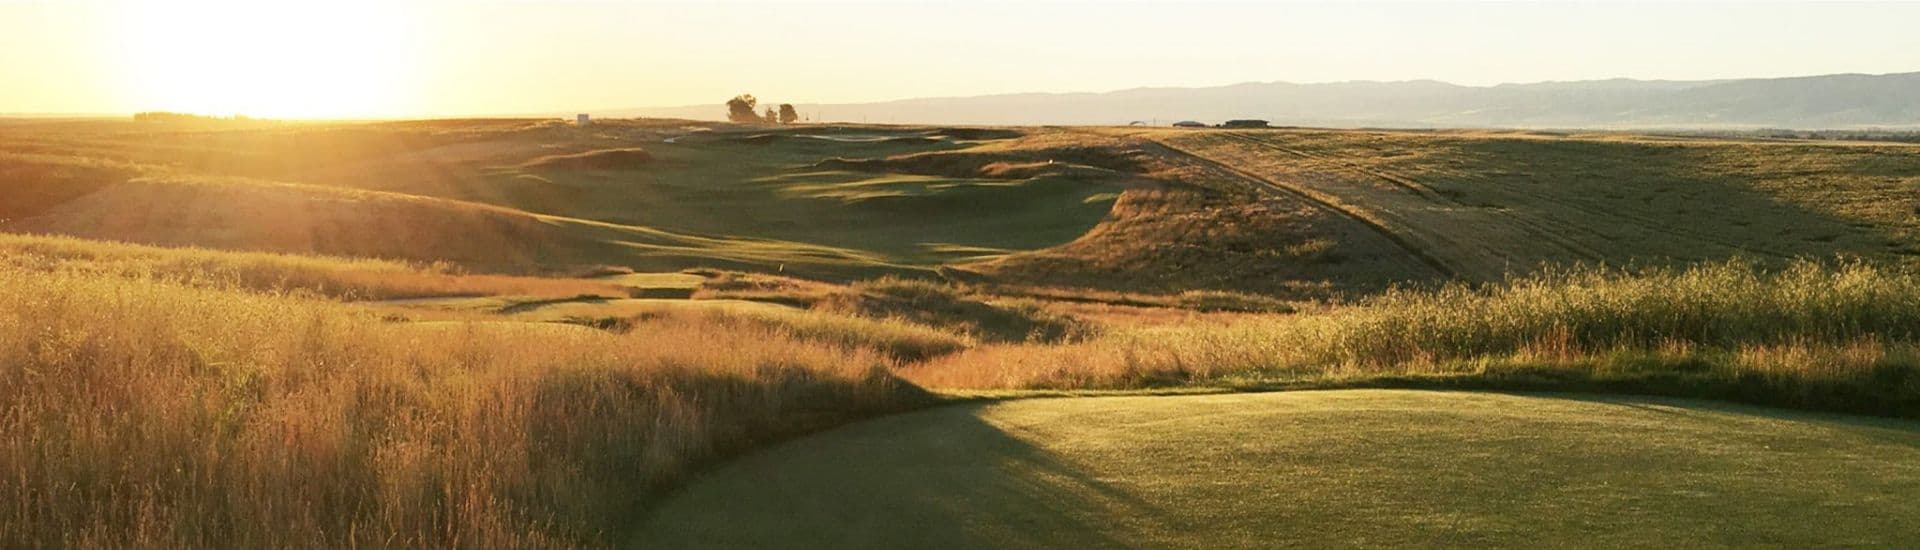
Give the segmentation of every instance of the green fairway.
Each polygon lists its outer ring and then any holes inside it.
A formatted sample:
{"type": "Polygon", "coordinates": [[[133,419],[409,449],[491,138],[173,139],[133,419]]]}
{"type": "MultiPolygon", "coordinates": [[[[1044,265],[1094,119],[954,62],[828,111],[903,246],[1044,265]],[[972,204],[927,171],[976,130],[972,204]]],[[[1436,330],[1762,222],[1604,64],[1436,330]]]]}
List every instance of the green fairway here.
{"type": "Polygon", "coordinates": [[[951,407],[871,421],[761,451],[697,478],[649,515],[631,542],[650,548],[973,548],[1445,546],[1722,547],[1889,546],[1920,538],[1920,423],[1810,414],[1691,401],[1644,398],[1358,390],[1295,393],[1027,400],[951,407]]]}

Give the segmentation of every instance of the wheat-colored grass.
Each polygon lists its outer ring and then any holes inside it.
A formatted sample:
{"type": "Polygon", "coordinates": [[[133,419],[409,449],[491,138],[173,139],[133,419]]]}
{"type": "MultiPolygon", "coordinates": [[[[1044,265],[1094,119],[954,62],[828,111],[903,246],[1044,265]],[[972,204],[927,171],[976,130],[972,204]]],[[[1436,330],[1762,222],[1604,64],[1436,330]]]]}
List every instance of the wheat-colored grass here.
{"type": "Polygon", "coordinates": [[[0,234],[0,263],[37,271],[67,271],[169,279],[276,292],[305,291],[338,298],[374,300],[450,296],[503,295],[566,296],[585,295],[624,296],[624,290],[607,282],[573,279],[470,274],[443,263],[421,264],[384,260],[267,253],[234,252],[195,248],[166,248],[55,236],[0,234]]]}
{"type": "Polygon", "coordinates": [[[974,340],[968,336],[894,317],[880,318],[815,311],[765,309],[748,311],[706,310],[682,312],[681,317],[698,317],[701,321],[726,330],[739,327],[750,332],[770,328],[803,340],[831,346],[875,350],[901,361],[918,361],[957,352],[974,345],[974,340]]]}
{"type": "Polygon", "coordinates": [[[622,336],[575,326],[504,323],[391,324],[352,306],[306,298],[265,295],[117,276],[42,272],[9,266],[0,269],[0,440],[0,547],[562,547],[605,544],[656,488],[705,458],[779,434],[910,404],[918,394],[886,373],[889,359],[875,351],[803,340],[777,325],[721,324],[696,317],[642,323],[622,336]]]}
{"type": "Polygon", "coordinates": [[[1189,384],[1240,386],[1436,383],[1512,388],[1579,387],[1677,393],[1886,414],[1920,414],[1920,359],[1913,344],[1920,340],[1920,271],[1855,263],[1800,262],[1777,272],[1738,262],[1630,273],[1616,270],[1560,270],[1480,288],[1461,285],[1433,291],[1398,291],[1349,307],[1292,316],[1247,317],[1234,323],[1118,330],[1089,341],[1057,346],[1013,345],[986,346],[904,370],[908,378],[929,387],[983,389],[1139,388],[1189,384]]]}

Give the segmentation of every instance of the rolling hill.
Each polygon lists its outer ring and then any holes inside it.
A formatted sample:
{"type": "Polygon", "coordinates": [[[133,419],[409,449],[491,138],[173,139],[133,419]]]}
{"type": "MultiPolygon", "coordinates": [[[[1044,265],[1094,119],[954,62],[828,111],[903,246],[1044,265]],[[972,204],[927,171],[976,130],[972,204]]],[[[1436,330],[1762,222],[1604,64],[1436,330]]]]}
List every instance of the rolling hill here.
{"type": "MultiPolygon", "coordinates": [[[[1365,81],[1306,84],[1283,82],[1249,83],[1203,88],[1145,88],[1099,93],[1014,94],[971,97],[908,99],[876,103],[799,105],[820,120],[926,124],[1027,124],[1120,125],[1135,121],[1156,121],[1161,125],[1188,119],[1214,123],[1233,118],[1267,119],[1282,125],[1338,127],[1682,128],[1789,128],[1920,127],[1920,72],[1879,75],[1845,74],[1784,78],[1695,81],[1647,81],[1624,79],[1469,86],[1427,80],[1388,82],[1365,81]]],[[[619,110],[622,116],[665,116],[700,119],[715,118],[725,112],[718,105],[619,110]]]]}
{"type": "Polygon", "coordinates": [[[607,121],[585,128],[538,120],[461,120],[367,123],[146,123],[79,121],[0,124],[0,229],[164,245],[448,262],[484,272],[555,273],[609,266],[646,271],[708,267],[780,272],[845,282],[888,274],[929,276],[938,271],[970,281],[1125,292],[1234,291],[1294,298],[1334,298],[1405,284],[1496,280],[1554,264],[1671,265],[1745,257],[1772,262],[1840,254],[1895,260],[1920,254],[1913,190],[1920,185],[1920,149],[1904,144],[1668,137],[1601,132],[1260,130],[1240,131],[1133,128],[990,128],[836,125],[778,127],[645,119],[607,121]]]}
{"type": "Polygon", "coordinates": [[[1920,417],[1918,146],[1898,143],[1502,130],[1401,131],[725,124],[682,120],[603,120],[584,128],[548,119],[352,123],[55,121],[0,122],[0,232],[0,252],[0,395],[22,395],[0,417],[0,546],[611,546],[626,542],[666,546],[1107,546],[1133,540],[1168,546],[1502,544],[1868,545],[1912,537],[1914,479],[1913,424],[1660,399],[1364,391],[977,402],[977,398],[1381,387],[1647,393],[1859,414],[1920,417]],[[943,403],[951,405],[769,446],[844,422],[943,403]]]}
{"type": "Polygon", "coordinates": [[[450,262],[478,269],[519,272],[613,265],[656,271],[695,267],[746,267],[844,279],[927,271],[947,263],[980,260],[1070,241],[1101,220],[1119,195],[1142,184],[1139,174],[1066,161],[1065,145],[1091,150],[1112,146],[1020,140],[1025,132],[961,132],[956,137],[931,128],[812,127],[798,131],[672,121],[606,121],[586,129],[537,120],[459,120],[367,124],[77,121],[0,124],[0,227],[12,232],[49,233],[156,244],[450,262]]]}

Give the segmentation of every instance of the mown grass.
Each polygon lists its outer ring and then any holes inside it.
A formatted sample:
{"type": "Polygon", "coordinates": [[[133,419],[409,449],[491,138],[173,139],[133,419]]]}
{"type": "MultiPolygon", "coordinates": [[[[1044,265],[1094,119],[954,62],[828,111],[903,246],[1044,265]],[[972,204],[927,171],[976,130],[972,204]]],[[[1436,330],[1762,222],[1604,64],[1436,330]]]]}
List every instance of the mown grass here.
{"type": "Polygon", "coordinates": [[[684,318],[639,324],[622,335],[574,326],[509,323],[389,324],[364,309],[311,298],[270,295],[111,275],[51,273],[4,265],[0,271],[0,442],[0,547],[565,547],[603,545],[663,485],[703,459],[795,431],[917,404],[922,394],[888,374],[889,358],[873,350],[808,341],[781,327],[684,318]]]}
{"type": "Polygon", "coordinates": [[[1528,388],[1595,388],[1729,398],[1774,404],[1885,414],[1920,416],[1920,271],[1852,262],[1824,263],[1803,261],[1778,271],[1736,261],[1683,269],[1615,270],[1559,270],[1482,287],[1458,285],[1432,291],[1397,291],[1350,306],[1319,313],[1256,318],[1230,324],[1116,331],[1089,341],[1059,346],[1006,345],[985,347],[906,370],[906,377],[926,386],[948,388],[1137,388],[1195,384],[1262,387],[1312,385],[1406,384],[1528,388]]]}
{"type": "Polygon", "coordinates": [[[337,298],[375,300],[449,296],[512,295],[571,296],[586,294],[612,296],[625,295],[619,286],[605,282],[575,279],[469,274],[443,263],[421,264],[385,260],[157,247],[55,236],[0,234],[0,263],[34,271],[53,272],[62,271],[169,279],[209,286],[226,286],[273,292],[304,291],[337,298]]]}
{"type": "Polygon", "coordinates": [[[1920,502],[1907,497],[1920,487],[1920,422],[1852,418],[1668,398],[1378,390],[1037,399],[945,407],[865,422],[742,457],[700,477],[648,515],[632,540],[637,548],[1165,548],[1607,548],[1888,547],[1920,536],[1920,502]]]}

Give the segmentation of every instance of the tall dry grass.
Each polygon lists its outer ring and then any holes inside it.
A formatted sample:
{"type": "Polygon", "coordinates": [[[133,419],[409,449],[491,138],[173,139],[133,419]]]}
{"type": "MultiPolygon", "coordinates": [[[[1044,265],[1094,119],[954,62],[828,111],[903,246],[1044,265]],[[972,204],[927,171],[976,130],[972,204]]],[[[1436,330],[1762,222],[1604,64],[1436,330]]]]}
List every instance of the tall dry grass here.
{"type": "Polygon", "coordinates": [[[0,233],[0,263],[37,271],[65,271],[172,279],[214,286],[230,286],[270,292],[306,291],[337,298],[372,300],[475,295],[532,295],[571,296],[589,294],[621,297],[625,292],[616,286],[591,280],[511,276],[464,273],[444,264],[418,264],[386,260],[148,246],[59,236],[24,235],[0,233]]]}
{"type": "Polygon", "coordinates": [[[722,325],[692,317],[641,323],[624,335],[565,325],[386,323],[353,306],[306,298],[268,295],[112,275],[53,273],[0,265],[0,482],[0,547],[550,547],[611,544],[650,493],[701,460],[798,429],[913,405],[920,393],[888,374],[889,359],[875,351],[802,340],[776,326],[722,325]]]}
{"type": "Polygon", "coordinates": [[[1739,262],[1633,272],[1614,270],[1561,270],[1481,288],[1456,286],[1433,291],[1398,291],[1352,306],[1319,313],[1254,318],[1232,324],[1117,331],[1089,341],[1061,346],[986,346],[902,371],[922,386],[950,388],[1139,388],[1185,384],[1260,385],[1442,382],[1477,386],[1547,388],[1594,387],[1728,397],[1778,404],[1920,416],[1920,270],[1847,262],[1806,262],[1773,271],[1739,262]]]}
{"type": "Polygon", "coordinates": [[[816,310],[879,318],[898,319],[912,323],[955,331],[983,341],[1049,343],[1088,336],[1096,330],[1091,324],[1049,311],[1033,300],[1017,299],[992,299],[976,294],[970,289],[942,282],[888,276],[856,283],[828,294],[813,305],[816,310]]]}
{"type": "Polygon", "coordinates": [[[682,311],[677,318],[693,317],[723,328],[738,326],[778,330],[795,338],[833,346],[875,350],[901,362],[920,361],[961,351],[976,344],[974,340],[965,335],[893,317],[883,318],[846,315],[823,311],[748,311],[734,312],[722,311],[682,311]]]}

